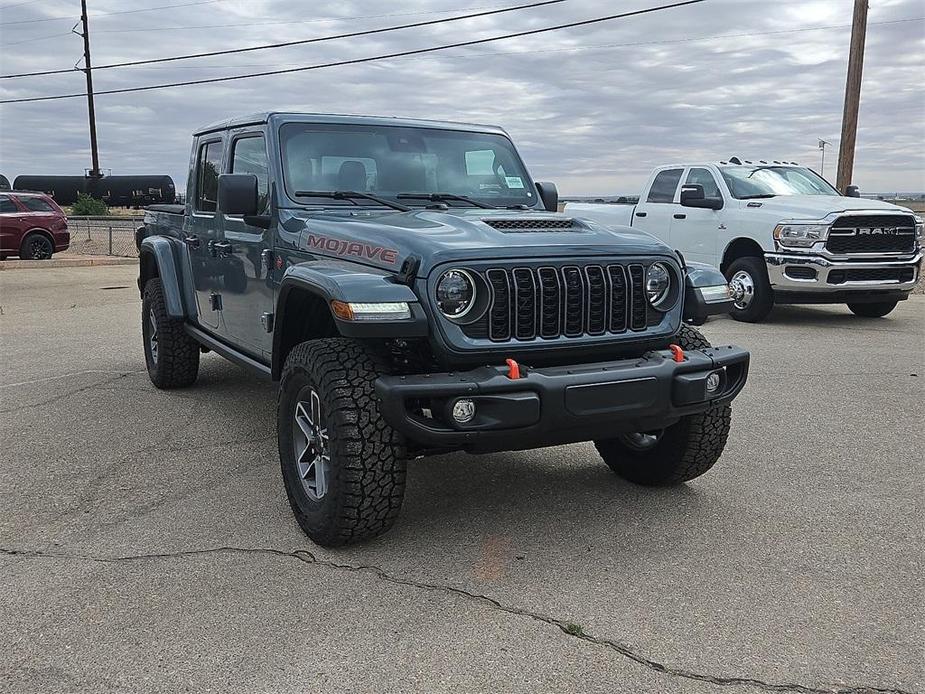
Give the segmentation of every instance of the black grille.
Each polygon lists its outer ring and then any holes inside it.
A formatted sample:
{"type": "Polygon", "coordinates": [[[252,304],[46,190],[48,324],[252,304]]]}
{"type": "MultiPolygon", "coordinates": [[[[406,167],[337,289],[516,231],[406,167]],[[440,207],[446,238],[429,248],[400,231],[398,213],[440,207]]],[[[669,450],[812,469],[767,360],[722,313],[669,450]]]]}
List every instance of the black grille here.
{"type": "Polygon", "coordinates": [[[552,219],[532,219],[528,218],[506,219],[482,219],[483,222],[496,229],[507,232],[531,232],[554,231],[578,231],[581,229],[575,225],[572,219],[550,218],[552,219]]]}
{"type": "Polygon", "coordinates": [[[915,277],[915,270],[912,266],[903,268],[884,268],[864,269],[834,270],[829,273],[827,281],[830,284],[843,284],[847,282],[878,281],[911,282],[915,277]]]}
{"type": "Polygon", "coordinates": [[[491,302],[485,317],[474,323],[460,326],[469,337],[479,338],[487,337],[494,341],[545,339],[625,332],[627,328],[638,332],[661,321],[660,314],[650,321],[643,287],[645,267],[639,263],[625,267],[618,265],[598,265],[526,268],[492,268],[482,274],[492,291],[491,302]]]}
{"type": "Polygon", "coordinates": [[[914,219],[907,215],[847,215],[837,219],[830,232],[826,245],[828,252],[839,254],[893,252],[912,252],[915,248],[915,236],[914,219]]]}

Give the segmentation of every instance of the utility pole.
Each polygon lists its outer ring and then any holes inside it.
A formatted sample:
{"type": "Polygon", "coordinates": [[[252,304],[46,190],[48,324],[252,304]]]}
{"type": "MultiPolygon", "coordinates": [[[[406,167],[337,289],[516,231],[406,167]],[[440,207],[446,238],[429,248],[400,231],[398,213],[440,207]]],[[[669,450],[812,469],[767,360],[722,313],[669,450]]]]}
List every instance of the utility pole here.
{"type": "Polygon", "coordinates": [[[90,139],[92,162],[92,167],[89,173],[89,177],[95,179],[102,178],[103,174],[100,169],[99,161],[94,98],[92,79],[92,73],[87,5],[86,0],[81,0],[82,14],[81,18],[84,49],[84,69],[87,87],[88,109],[90,139]]]}
{"type": "Polygon", "coordinates": [[[831,143],[822,139],[818,139],[818,147],[821,151],[821,160],[820,175],[824,178],[825,146],[831,146],[831,143]]]}
{"type": "Polygon", "coordinates": [[[868,0],[855,0],[847,75],[836,187],[843,195],[852,181],[856,138],[866,32],[868,7],[868,0]]]}

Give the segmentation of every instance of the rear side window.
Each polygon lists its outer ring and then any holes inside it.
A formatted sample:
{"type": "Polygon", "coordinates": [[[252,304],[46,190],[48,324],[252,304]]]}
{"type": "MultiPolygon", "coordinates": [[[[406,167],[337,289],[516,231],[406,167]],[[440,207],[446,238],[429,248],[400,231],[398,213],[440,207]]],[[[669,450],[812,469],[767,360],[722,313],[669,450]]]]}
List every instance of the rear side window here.
{"type": "Polygon", "coordinates": [[[15,203],[9,196],[5,195],[0,195],[0,213],[14,213],[19,211],[19,210],[15,203]]]}
{"type": "Polygon", "coordinates": [[[673,202],[674,195],[683,172],[683,169],[672,169],[659,172],[654,179],[647,198],[647,202],[652,203],[669,203],[673,202]]]}
{"type": "Polygon", "coordinates": [[[20,200],[27,209],[34,212],[56,212],[56,210],[46,201],[40,198],[34,197],[21,197],[20,200]]]}
{"type": "Polygon", "coordinates": [[[215,212],[217,208],[218,176],[221,169],[222,145],[220,141],[205,143],[200,147],[197,168],[197,186],[196,211],[215,212]]]}
{"type": "Polygon", "coordinates": [[[702,168],[692,168],[687,176],[686,184],[696,184],[702,186],[705,198],[723,198],[713,175],[708,169],[702,168]]]}
{"type": "Polygon", "coordinates": [[[269,189],[268,172],[268,160],[263,136],[240,138],[233,145],[231,173],[244,173],[253,174],[257,177],[258,185],[258,210],[262,211],[266,209],[268,202],[269,189]]]}

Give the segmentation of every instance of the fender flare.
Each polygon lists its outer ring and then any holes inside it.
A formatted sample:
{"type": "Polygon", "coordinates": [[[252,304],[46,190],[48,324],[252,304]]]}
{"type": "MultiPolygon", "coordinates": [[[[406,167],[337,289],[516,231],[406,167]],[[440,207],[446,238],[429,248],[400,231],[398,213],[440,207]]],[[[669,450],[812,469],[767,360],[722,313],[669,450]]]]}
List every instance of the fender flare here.
{"type": "Polygon", "coordinates": [[[184,307],[178,268],[177,254],[174,248],[177,242],[163,236],[150,236],[142,239],[139,250],[139,256],[142,260],[147,256],[153,257],[162,285],[168,315],[172,318],[179,319],[186,319],[188,315],[184,307]]]}
{"type": "Polygon", "coordinates": [[[685,321],[698,325],[703,324],[708,316],[727,313],[733,308],[733,301],[731,295],[717,295],[715,290],[705,294],[705,288],[729,287],[726,278],[718,269],[708,264],[695,262],[686,262],[685,267],[684,317],[685,321]]]}
{"type": "Polygon", "coordinates": [[[331,317],[340,334],[346,337],[373,338],[426,337],[429,333],[427,317],[411,287],[395,282],[390,274],[359,266],[354,270],[343,264],[317,262],[290,266],[284,274],[278,289],[274,320],[272,362],[272,372],[274,379],[278,379],[282,369],[281,356],[288,295],[294,290],[302,290],[316,296],[329,306],[330,302],[335,300],[352,303],[408,302],[411,313],[411,319],[395,320],[344,321],[331,313],[331,317]]]}

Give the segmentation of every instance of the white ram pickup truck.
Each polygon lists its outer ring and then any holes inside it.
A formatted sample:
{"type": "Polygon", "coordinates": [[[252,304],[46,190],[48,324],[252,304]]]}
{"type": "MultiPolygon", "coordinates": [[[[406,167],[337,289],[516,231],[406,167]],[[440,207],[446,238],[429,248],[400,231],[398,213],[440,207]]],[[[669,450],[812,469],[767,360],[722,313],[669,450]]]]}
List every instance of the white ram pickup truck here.
{"type": "Polygon", "coordinates": [[[843,196],[824,179],[807,167],[778,163],[744,163],[734,158],[728,162],[659,166],[651,175],[637,205],[568,203],[564,210],[573,216],[604,224],[633,226],[652,234],[680,252],[686,259],[718,266],[729,281],[736,302],[730,315],[739,320],[757,323],[766,317],[775,303],[846,303],[853,313],[867,317],[883,317],[910,293],[918,278],[923,252],[923,221],[910,210],[886,202],[843,196]]]}

